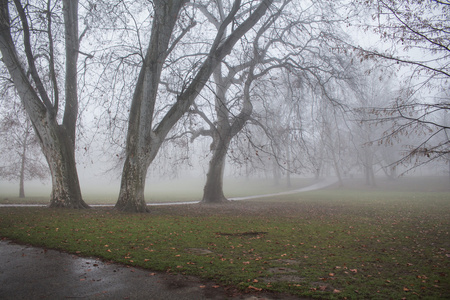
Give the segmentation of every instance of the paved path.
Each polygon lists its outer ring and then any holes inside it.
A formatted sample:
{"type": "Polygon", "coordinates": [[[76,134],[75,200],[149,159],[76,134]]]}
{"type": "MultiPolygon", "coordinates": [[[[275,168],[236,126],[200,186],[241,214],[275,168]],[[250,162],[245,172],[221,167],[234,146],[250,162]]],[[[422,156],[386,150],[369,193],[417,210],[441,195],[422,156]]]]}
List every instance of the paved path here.
{"type": "Polygon", "coordinates": [[[85,258],[58,251],[16,244],[4,239],[0,241],[0,299],[4,300],[35,299],[135,299],[170,300],[235,299],[253,300],[258,299],[299,299],[289,295],[270,293],[245,294],[232,287],[220,286],[211,281],[204,281],[192,276],[177,275],[160,272],[156,272],[103,261],[95,258],[85,258]]]}
{"type": "Polygon", "coordinates": [[[229,198],[229,200],[239,201],[240,200],[247,200],[260,198],[271,197],[276,196],[293,194],[310,191],[317,190],[327,187],[339,181],[335,178],[327,178],[315,184],[305,187],[293,190],[283,192],[268,194],[250,196],[242,197],[229,198]]]}

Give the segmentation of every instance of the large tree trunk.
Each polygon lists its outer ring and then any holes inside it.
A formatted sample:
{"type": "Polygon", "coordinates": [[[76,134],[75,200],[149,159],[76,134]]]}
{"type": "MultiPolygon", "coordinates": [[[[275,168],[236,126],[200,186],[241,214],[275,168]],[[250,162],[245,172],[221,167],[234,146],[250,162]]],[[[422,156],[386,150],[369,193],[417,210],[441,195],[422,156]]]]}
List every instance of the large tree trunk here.
{"type": "Polygon", "coordinates": [[[115,206],[115,208],[122,211],[141,212],[147,212],[149,211],[146,204],[144,196],[145,184],[147,172],[147,165],[141,162],[137,159],[132,157],[127,157],[124,165],[120,190],[119,199],[115,206]]]}
{"type": "Polygon", "coordinates": [[[220,139],[219,142],[212,141],[213,148],[213,155],[209,163],[209,169],[207,175],[202,202],[203,203],[218,203],[229,202],[224,195],[223,188],[223,177],[224,173],[226,156],[228,149],[230,140],[225,140],[220,139]]]}
{"type": "Polygon", "coordinates": [[[280,172],[280,168],[279,164],[278,164],[276,159],[273,159],[272,162],[272,171],[274,184],[275,186],[279,186],[280,182],[280,176],[281,178],[280,172]]]}
{"type": "Polygon", "coordinates": [[[344,186],[344,184],[342,178],[338,161],[336,155],[334,151],[331,151],[333,160],[333,164],[335,171],[335,173],[338,178],[339,185],[340,187],[344,186]]]}
{"type": "Polygon", "coordinates": [[[52,124],[53,126],[48,130],[52,133],[51,144],[45,142],[44,153],[50,168],[52,180],[52,187],[50,203],[50,207],[55,208],[74,208],[78,209],[83,208],[89,208],[89,206],[83,201],[77,172],[74,151],[70,138],[65,129],[62,125],[52,124]]]}
{"type": "Polygon", "coordinates": [[[286,169],[286,184],[289,189],[292,185],[291,180],[291,167],[290,162],[291,158],[290,151],[290,147],[288,143],[286,146],[287,168],[286,169]]]}

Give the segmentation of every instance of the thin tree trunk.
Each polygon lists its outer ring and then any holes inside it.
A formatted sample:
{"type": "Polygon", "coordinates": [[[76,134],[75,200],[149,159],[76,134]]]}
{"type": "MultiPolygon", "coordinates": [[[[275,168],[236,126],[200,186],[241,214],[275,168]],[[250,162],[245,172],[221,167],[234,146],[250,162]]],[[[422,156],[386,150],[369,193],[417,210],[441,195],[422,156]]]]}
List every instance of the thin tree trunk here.
{"type": "Polygon", "coordinates": [[[286,183],[288,188],[290,188],[292,186],[291,179],[291,169],[290,162],[291,158],[290,151],[290,147],[288,143],[286,146],[287,168],[286,173],[286,183]]]}
{"type": "Polygon", "coordinates": [[[29,129],[28,125],[27,126],[22,146],[21,161],[21,165],[19,183],[19,198],[25,198],[24,186],[25,174],[25,169],[27,150],[27,146],[29,133],[28,129],[29,129]]]}
{"type": "Polygon", "coordinates": [[[342,186],[344,185],[343,182],[339,166],[336,156],[336,155],[333,150],[332,153],[333,163],[335,171],[335,172],[338,178],[339,186],[343,187],[342,186]]]}

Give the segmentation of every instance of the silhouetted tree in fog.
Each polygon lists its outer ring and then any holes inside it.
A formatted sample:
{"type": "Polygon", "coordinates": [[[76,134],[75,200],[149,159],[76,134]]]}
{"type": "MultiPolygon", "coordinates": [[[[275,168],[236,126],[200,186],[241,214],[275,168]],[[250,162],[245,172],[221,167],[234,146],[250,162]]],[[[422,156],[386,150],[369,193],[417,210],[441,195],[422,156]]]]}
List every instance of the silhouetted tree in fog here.
{"type": "Polygon", "coordinates": [[[12,181],[19,181],[19,198],[25,197],[25,180],[38,179],[44,179],[48,177],[48,167],[43,162],[44,158],[40,149],[38,140],[33,131],[31,123],[25,113],[21,104],[14,101],[15,97],[12,92],[4,94],[1,107],[3,109],[0,113],[1,118],[0,125],[0,177],[12,181]]]}
{"type": "Polygon", "coordinates": [[[356,47],[363,59],[373,59],[379,64],[389,62],[396,66],[405,73],[401,92],[391,106],[378,109],[380,119],[392,124],[392,130],[386,135],[387,139],[408,135],[412,137],[420,137],[415,143],[409,145],[409,150],[397,163],[411,164],[418,166],[436,159],[448,160],[448,153],[450,153],[450,141],[448,137],[449,126],[438,116],[450,109],[449,99],[440,95],[448,94],[448,82],[450,75],[450,49],[448,41],[450,40],[450,1],[418,0],[409,1],[393,0],[372,0],[359,2],[355,4],[368,9],[368,14],[372,15],[371,21],[362,25],[363,29],[376,34],[386,44],[392,47],[386,51],[378,49],[366,49],[362,47],[356,47]]]}

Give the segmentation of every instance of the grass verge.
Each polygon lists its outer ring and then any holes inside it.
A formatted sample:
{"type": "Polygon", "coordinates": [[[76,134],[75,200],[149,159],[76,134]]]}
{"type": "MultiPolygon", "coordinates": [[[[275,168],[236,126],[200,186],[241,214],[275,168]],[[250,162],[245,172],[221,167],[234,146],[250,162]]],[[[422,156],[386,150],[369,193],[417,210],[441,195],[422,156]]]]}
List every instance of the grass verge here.
{"type": "Polygon", "coordinates": [[[450,238],[449,234],[450,206],[449,193],[422,193],[383,191],[373,192],[341,190],[326,190],[257,201],[237,202],[219,206],[203,205],[154,206],[150,214],[126,214],[107,209],[93,209],[80,211],[54,210],[43,208],[0,208],[0,236],[31,244],[109,260],[150,269],[194,275],[251,290],[267,290],[285,292],[304,297],[335,299],[448,299],[450,295],[450,238]]]}

